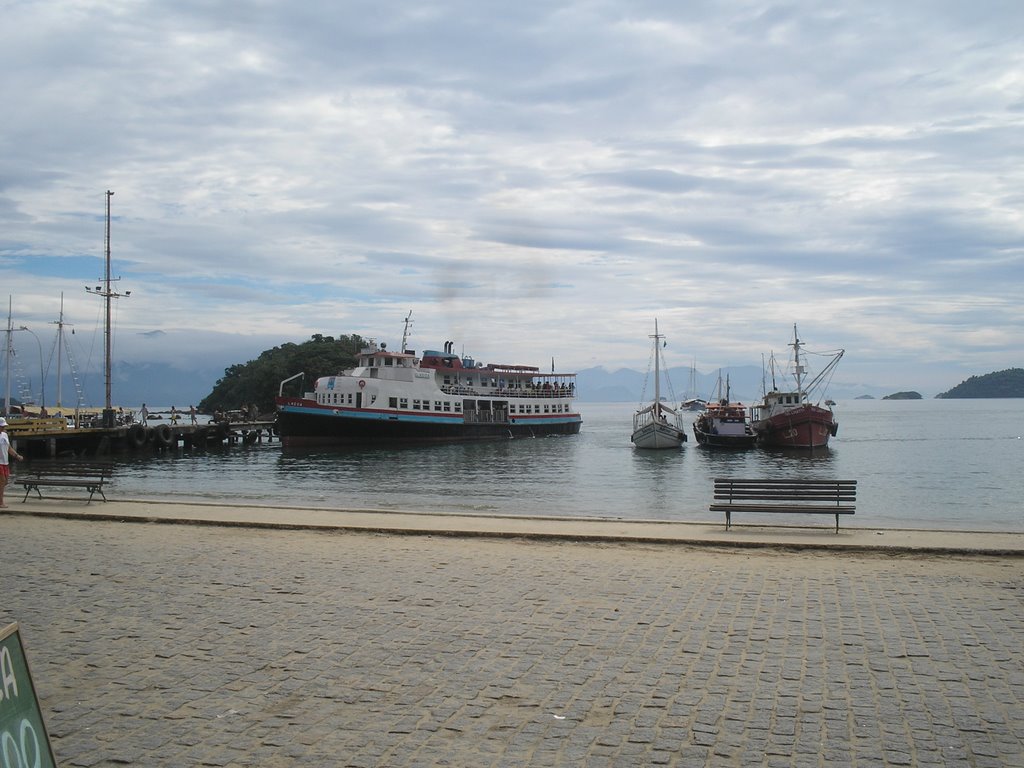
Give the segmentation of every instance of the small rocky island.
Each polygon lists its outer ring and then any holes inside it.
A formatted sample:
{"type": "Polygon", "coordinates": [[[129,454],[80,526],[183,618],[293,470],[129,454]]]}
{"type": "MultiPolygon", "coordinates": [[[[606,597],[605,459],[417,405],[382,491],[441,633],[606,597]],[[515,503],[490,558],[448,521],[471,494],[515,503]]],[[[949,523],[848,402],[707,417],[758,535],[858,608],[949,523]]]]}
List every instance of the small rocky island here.
{"type": "Polygon", "coordinates": [[[1024,397],[1024,368],[1012,368],[1001,371],[995,372],[980,376],[973,376],[946,392],[935,395],[938,399],[997,398],[1017,398],[1024,397]]]}
{"type": "Polygon", "coordinates": [[[922,399],[922,395],[915,391],[902,391],[885,396],[884,395],[883,400],[918,400],[922,399]]]}

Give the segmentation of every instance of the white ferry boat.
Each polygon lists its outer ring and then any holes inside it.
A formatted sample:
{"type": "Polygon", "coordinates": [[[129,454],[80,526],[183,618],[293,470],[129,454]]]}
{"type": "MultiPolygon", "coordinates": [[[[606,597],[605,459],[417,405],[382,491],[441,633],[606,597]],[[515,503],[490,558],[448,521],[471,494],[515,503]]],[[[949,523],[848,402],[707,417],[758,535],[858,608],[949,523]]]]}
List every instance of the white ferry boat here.
{"type": "Polygon", "coordinates": [[[356,367],[317,379],[313,390],[295,398],[282,395],[285,385],[300,374],[283,381],[276,402],[278,432],[284,446],[394,444],[488,440],[578,434],[583,420],[574,407],[575,373],[542,373],[537,367],[499,364],[486,365],[453,353],[453,342],[445,342],[444,351],[428,350],[419,357],[411,350],[393,352],[375,343],[359,352],[356,367]]]}

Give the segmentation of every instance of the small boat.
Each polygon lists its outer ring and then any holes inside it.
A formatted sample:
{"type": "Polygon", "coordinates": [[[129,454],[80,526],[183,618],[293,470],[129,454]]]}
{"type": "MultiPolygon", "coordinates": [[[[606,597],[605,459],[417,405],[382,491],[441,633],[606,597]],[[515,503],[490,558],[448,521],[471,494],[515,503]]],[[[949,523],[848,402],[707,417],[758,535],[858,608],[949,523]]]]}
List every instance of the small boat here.
{"type": "Polygon", "coordinates": [[[445,342],[443,350],[427,350],[420,356],[406,348],[409,320],[407,316],[401,351],[390,351],[385,344],[372,342],[359,352],[354,367],[316,380],[312,391],[290,397],[283,394],[285,385],[304,374],[296,374],[281,382],[276,400],[277,426],[283,446],[410,444],[488,440],[578,434],[583,420],[574,407],[575,373],[545,373],[530,365],[484,364],[454,352],[454,342],[445,342]]]}
{"type": "Polygon", "coordinates": [[[842,349],[824,354],[830,359],[819,374],[805,385],[803,380],[808,371],[800,351],[804,345],[799,339],[794,323],[793,357],[792,375],[795,382],[795,388],[780,392],[775,383],[774,356],[771,360],[773,381],[772,390],[765,393],[763,400],[752,408],[752,426],[760,445],[772,447],[801,448],[816,448],[827,447],[829,438],[837,434],[838,424],[831,409],[812,403],[811,396],[825,385],[844,353],[842,349]]]}
{"type": "Polygon", "coordinates": [[[723,395],[721,375],[718,381],[718,399],[710,402],[693,423],[693,431],[698,445],[717,448],[744,449],[755,446],[756,438],[748,417],[748,408],[741,403],[730,402],[728,376],[727,376],[723,395]]]}
{"type": "Polygon", "coordinates": [[[655,334],[651,337],[654,341],[653,352],[654,398],[650,404],[639,409],[634,416],[631,440],[635,447],[643,449],[669,449],[678,448],[687,440],[680,414],[662,401],[660,389],[660,379],[661,341],[664,337],[658,333],[657,321],[655,321],[655,334]]]}
{"type": "Polygon", "coordinates": [[[688,397],[681,402],[680,406],[681,410],[688,411],[699,412],[704,410],[709,402],[697,396],[696,373],[695,360],[690,369],[690,375],[687,393],[688,397]]]}

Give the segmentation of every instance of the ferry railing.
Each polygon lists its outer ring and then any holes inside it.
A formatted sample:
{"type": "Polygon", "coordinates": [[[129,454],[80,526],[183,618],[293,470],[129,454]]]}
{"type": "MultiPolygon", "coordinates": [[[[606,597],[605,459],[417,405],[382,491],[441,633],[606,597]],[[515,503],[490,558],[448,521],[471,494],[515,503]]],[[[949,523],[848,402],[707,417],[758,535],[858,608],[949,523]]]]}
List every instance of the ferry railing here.
{"type": "Polygon", "coordinates": [[[461,385],[441,385],[440,390],[446,394],[454,395],[495,398],[572,399],[575,394],[574,387],[561,387],[548,389],[538,388],[511,389],[505,388],[498,388],[494,389],[484,388],[468,387],[461,385]]]}

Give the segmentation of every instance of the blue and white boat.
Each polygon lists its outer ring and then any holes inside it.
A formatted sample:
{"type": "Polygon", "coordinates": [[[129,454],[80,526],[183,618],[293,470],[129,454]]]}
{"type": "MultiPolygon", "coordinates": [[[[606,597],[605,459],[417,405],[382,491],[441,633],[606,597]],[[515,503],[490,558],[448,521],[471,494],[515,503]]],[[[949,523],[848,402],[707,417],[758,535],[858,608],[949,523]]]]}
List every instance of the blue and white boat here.
{"type": "Polygon", "coordinates": [[[482,364],[453,352],[454,343],[446,342],[442,351],[429,350],[418,356],[414,350],[389,351],[384,344],[374,344],[360,351],[355,367],[316,380],[313,390],[292,398],[279,393],[276,403],[278,429],[283,446],[396,444],[491,440],[579,433],[583,418],[574,408],[575,373],[542,373],[539,368],[524,365],[482,364]]]}

